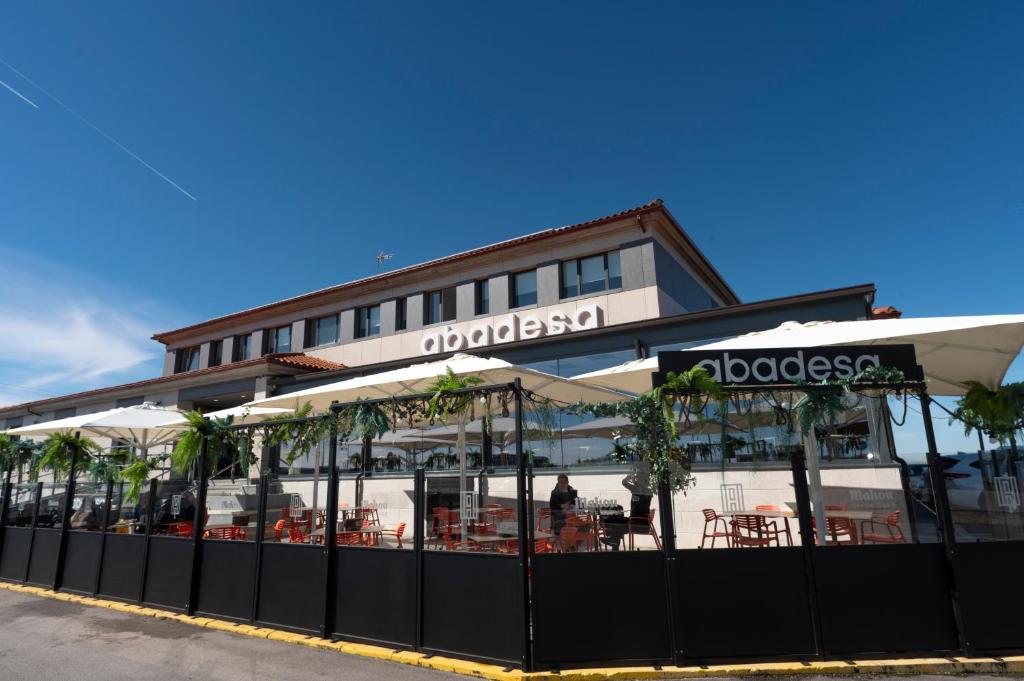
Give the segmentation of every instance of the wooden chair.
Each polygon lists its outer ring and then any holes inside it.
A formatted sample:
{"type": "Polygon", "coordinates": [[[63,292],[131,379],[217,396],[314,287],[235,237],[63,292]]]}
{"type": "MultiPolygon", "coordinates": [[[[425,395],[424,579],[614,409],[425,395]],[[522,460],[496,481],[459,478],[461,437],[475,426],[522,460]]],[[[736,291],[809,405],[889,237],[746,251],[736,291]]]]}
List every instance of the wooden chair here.
{"type": "Polygon", "coordinates": [[[731,547],[730,538],[731,537],[726,519],[718,515],[716,510],[707,508],[709,509],[702,509],[705,521],[700,548],[705,548],[705,543],[707,539],[711,538],[711,548],[714,548],[716,539],[724,537],[727,547],[731,547]],[[719,531],[718,527],[720,522],[724,530],[719,531]],[[710,523],[711,532],[709,532],[709,525],[710,523]]]}
{"type": "Polygon", "coordinates": [[[402,550],[402,539],[406,526],[406,522],[401,522],[395,530],[381,530],[380,534],[384,536],[394,537],[397,541],[397,548],[402,550]]]}
{"type": "Polygon", "coordinates": [[[229,527],[220,527],[207,529],[204,533],[203,537],[209,539],[240,540],[244,540],[246,536],[243,528],[239,526],[231,526],[229,527]]]}
{"type": "Polygon", "coordinates": [[[627,519],[627,531],[629,538],[629,550],[635,550],[634,541],[634,535],[650,535],[654,540],[657,550],[663,550],[655,526],[656,509],[651,508],[646,518],[631,517],[627,519]],[[640,524],[644,522],[646,526],[640,524]]]}
{"type": "Polygon", "coordinates": [[[874,516],[869,520],[862,521],[860,528],[860,537],[861,543],[907,543],[900,524],[900,512],[898,510],[883,516],[879,515],[874,516]]]}
{"type": "Polygon", "coordinates": [[[762,516],[752,515],[736,515],[730,523],[732,530],[732,547],[768,547],[774,541],[778,547],[779,543],[778,534],[772,532],[762,516]]]}
{"type": "MultiPolygon", "coordinates": [[[[765,519],[768,527],[778,536],[785,534],[787,541],[787,545],[792,546],[792,537],[788,523],[784,522],[781,529],[775,520],[771,520],[765,519]]],[[[764,511],[781,512],[782,510],[780,506],[772,504],[761,504],[755,506],[755,510],[764,511]]]]}

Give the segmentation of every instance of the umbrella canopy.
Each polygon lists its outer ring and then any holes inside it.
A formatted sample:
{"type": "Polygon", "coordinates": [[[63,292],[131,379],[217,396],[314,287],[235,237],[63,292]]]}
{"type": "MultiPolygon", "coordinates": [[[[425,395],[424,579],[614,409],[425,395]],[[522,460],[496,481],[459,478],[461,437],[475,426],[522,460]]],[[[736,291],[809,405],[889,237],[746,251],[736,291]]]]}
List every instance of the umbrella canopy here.
{"type": "MultiPolygon", "coordinates": [[[[231,417],[233,424],[242,424],[259,423],[269,417],[291,412],[292,409],[269,407],[261,407],[242,405],[203,414],[205,417],[223,419],[231,417]]],[[[172,420],[164,425],[171,426],[188,427],[188,422],[178,414],[178,418],[172,420]]]]}
{"type": "MultiPolygon", "coordinates": [[[[966,391],[963,381],[978,381],[993,389],[1002,382],[1009,367],[1024,345],[1024,315],[975,316],[886,319],[837,322],[828,321],[803,323],[787,322],[773,329],[755,332],[687,349],[696,350],[717,350],[848,345],[914,344],[918,362],[923,368],[929,391],[932,395],[961,395],[966,391]]],[[[659,368],[656,357],[626,363],[612,368],[580,375],[572,378],[592,384],[636,393],[651,389],[651,373],[659,368]]]]}
{"type": "Polygon", "coordinates": [[[349,379],[292,393],[257,400],[248,404],[266,407],[286,407],[309,402],[316,411],[327,409],[332,402],[352,402],[356,400],[389,397],[428,392],[431,384],[449,368],[457,375],[479,375],[487,385],[509,383],[520,377],[524,388],[540,396],[567,403],[573,403],[582,400],[593,402],[617,401],[626,398],[616,392],[581,381],[577,382],[568,379],[512,364],[496,358],[484,358],[463,354],[457,354],[449,359],[413,365],[399,369],[349,379]]]}
{"type": "Polygon", "coordinates": [[[560,429],[562,437],[577,438],[604,438],[608,439],[619,436],[628,437],[632,436],[635,430],[635,425],[626,417],[600,417],[560,429]]]}
{"type": "Polygon", "coordinates": [[[79,431],[97,436],[127,441],[142,449],[168,444],[179,437],[183,426],[167,424],[173,419],[180,418],[180,413],[176,409],[161,407],[150,402],[135,406],[119,408],[20,427],[7,431],[10,435],[29,436],[48,436],[56,432],[79,431]]]}
{"type": "MultiPolygon", "coordinates": [[[[434,438],[435,430],[411,429],[397,429],[393,432],[387,432],[372,440],[373,447],[396,448],[408,451],[416,451],[429,449],[437,445],[451,446],[452,442],[447,439],[434,438]]],[[[344,443],[350,446],[362,445],[362,439],[357,438],[344,443]]]]}

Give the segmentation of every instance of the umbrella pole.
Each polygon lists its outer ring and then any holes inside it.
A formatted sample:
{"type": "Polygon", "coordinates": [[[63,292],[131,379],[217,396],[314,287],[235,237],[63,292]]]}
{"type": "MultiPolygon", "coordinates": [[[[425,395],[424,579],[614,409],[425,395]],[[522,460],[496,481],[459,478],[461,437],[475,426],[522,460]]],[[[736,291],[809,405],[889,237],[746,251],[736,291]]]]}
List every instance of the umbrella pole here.
{"type": "Polygon", "coordinates": [[[820,466],[816,436],[813,428],[802,438],[805,452],[809,482],[810,495],[816,528],[816,533],[819,546],[826,546],[826,517],[823,500],[823,491],[820,470],[820,466]]]}
{"type": "Polygon", "coordinates": [[[310,525],[311,531],[316,528],[315,523],[315,516],[317,508],[321,461],[322,447],[322,439],[318,444],[314,460],[314,482],[312,494],[312,504],[310,520],[310,525]]]}
{"type": "Polygon", "coordinates": [[[460,474],[460,496],[462,507],[460,514],[460,541],[465,543],[468,531],[468,515],[472,510],[464,507],[466,502],[467,495],[466,454],[466,434],[465,413],[460,413],[458,417],[458,427],[457,446],[459,458],[460,474]]]}

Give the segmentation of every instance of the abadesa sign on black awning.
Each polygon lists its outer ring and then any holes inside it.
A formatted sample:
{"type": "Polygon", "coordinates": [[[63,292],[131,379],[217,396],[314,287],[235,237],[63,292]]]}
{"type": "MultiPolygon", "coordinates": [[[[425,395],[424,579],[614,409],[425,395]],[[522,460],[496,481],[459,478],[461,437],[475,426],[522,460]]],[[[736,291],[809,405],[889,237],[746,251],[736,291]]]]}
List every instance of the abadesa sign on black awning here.
{"type": "Polygon", "coordinates": [[[695,350],[660,352],[658,356],[659,371],[654,374],[654,385],[661,385],[667,372],[684,372],[697,365],[705,368],[714,380],[726,385],[789,385],[801,382],[819,383],[826,380],[852,378],[862,371],[871,367],[883,366],[901,370],[909,381],[923,380],[923,374],[917,363],[914,346],[909,344],[893,345],[847,346],[721,350],[695,350]]]}

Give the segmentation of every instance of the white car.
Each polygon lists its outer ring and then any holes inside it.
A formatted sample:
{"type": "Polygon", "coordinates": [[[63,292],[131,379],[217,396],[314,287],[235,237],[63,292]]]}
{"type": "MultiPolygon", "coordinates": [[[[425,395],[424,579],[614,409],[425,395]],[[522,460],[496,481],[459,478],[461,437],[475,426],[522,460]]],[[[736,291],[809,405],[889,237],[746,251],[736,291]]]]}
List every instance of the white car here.
{"type": "MultiPolygon", "coordinates": [[[[947,494],[952,511],[978,511],[999,512],[1003,510],[998,508],[992,491],[985,488],[985,478],[992,478],[991,452],[986,452],[985,457],[985,471],[983,475],[982,466],[977,453],[959,453],[955,455],[942,455],[940,459],[943,469],[947,494]]],[[[929,471],[926,467],[922,477],[922,499],[931,501],[931,489],[929,471]]],[[[1001,475],[1006,475],[1006,461],[1004,452],[996,452],[1001,475]]]]}

